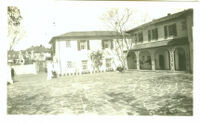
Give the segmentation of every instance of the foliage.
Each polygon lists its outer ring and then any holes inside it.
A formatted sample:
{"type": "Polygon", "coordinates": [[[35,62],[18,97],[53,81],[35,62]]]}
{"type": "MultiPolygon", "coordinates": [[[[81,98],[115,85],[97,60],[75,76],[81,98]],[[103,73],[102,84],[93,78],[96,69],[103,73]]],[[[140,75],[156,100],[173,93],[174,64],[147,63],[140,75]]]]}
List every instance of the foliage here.
{"type": "Polygon", "coordinates": [[[116,70],[120,72],[123,72],[124,70],[124,68],[122,67],[117,67],[117,69],[116,70]]]}
{"type": "Polygon", "coordinates": [[[93,67],[98,70],[99,70],[99,67],[101,67],[103,63],[102,64],[103,54],[101,51],[93,51],[90,55],[90,59],[91,59],[93,63],[93,67]]]}
{"type": "Polygon", "coordinates": [[[12,50],[13,48],[17,43],[25,34],[25,33],[21,26],[21,20],[23,19],[20,12],[20,9],[15,6],[8,6],[7,12],[8,16],[8,35],[10,39],[10,43],[9,50],[12,50]]]}

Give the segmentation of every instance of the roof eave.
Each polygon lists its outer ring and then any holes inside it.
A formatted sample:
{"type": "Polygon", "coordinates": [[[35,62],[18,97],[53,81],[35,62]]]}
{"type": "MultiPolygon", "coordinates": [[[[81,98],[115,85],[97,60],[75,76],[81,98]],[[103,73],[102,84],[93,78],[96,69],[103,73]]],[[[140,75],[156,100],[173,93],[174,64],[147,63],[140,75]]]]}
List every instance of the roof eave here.
{"type": "Polygon", "coordinates": [[[141,28],[146,28],[144,27],[149,26],[155,24],[156,24],[170,20],[177,18],[179,18],[183,16],[185,16],[185,14],[192,13],[193,13],[193,9],[188,9],[177,13],[175,13],[169,16],[165,16],[154,20],[144,24],[138,26],[127,31],[125,32],[127,33],[131,33],[129,32],[135,31],[141,28]],[[180,15],[176,16],[177,14],[181,14],[180,15]],[[175,17],[173,17],[174,15],[175,17]]]}

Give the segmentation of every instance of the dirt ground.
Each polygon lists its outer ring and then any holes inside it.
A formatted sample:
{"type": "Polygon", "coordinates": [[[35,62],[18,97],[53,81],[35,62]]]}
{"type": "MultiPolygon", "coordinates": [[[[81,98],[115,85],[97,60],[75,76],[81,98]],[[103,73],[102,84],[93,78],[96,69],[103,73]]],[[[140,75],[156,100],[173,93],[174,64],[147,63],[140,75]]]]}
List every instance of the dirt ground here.
{"type": "Polygon", "coordinates": [[[162,115],[189,116],[193,115],[193,78],[192,74],[180,73],[160,72],[132,71],[123,73],[113,72],[80,75],[74,76],[63,76],[50,80],[46,80],[46,74],[30,75],[24,75],[16,76],[17,82],[12,85],[8,85],[7,110],[8,114],[28,114],[32,115],[37,114],[72,114],[79,115],[83,114],[112,115],[162,115]]]}

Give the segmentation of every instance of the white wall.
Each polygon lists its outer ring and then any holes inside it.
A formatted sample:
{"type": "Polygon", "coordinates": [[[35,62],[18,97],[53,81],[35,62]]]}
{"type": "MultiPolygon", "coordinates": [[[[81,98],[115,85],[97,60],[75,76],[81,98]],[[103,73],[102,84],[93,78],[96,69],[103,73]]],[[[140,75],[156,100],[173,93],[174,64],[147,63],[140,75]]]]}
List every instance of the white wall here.
{"type": "Polygon", "coordinates": [[[37,74],[36,69],[36,65],[35,64],[31,64],[29,65],[21,65],[11,66],[14,68],[15,72],[17,75],[26,74],[37,74]]]}
{"type": "MultiPolygon", "coordinates": [[[[91,69],[92,69],[90,57],[91,52],[93,51],[102,50],[104,53],[103,64],[102,69],[104,69],[106,64],[105,63],[105,59],[109,58],[113,59],[112,68],[115,69],[116,69],[117,65],[118,67],[120,63],[114,49],[113,50],[108,48],[107,48],[103,50],[102,47],[102,40],[89,40],[90,48],[90,50],[78,50],[77,43],[78,45],[77,40],[71,40],[70,43],[70,47],[66,47],[66,41],[62,40],[64,41],[57,41],[56,44],[56,50],[55,57],[57,58],[58,62],[60,65],[59,70],[60,68],[59,74],[65,74],[66,72],[73,71],[80,71],[82,67],[82,60],[87,60],[88,62],[88,68],[91,69]],[[67,61],[71,61],[74,63],[75,67],[71,69],[67,69],[67,61]]],[[[113,47],[115,47],[115,43],[113,43],[113,47]]]]}

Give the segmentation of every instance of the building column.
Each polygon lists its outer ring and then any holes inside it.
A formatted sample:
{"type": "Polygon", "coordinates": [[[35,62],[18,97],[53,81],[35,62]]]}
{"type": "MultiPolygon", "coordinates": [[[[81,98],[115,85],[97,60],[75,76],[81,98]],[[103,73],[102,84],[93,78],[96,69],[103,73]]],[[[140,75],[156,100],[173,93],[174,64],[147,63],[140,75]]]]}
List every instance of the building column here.
{"type": "Polygon", "coordinates": [[[171,71],[175,71],[175,48],[174,47],[172,48],[167,49],[169,50],[170,60],[170,69],[171,71]]]}
{"type": "Polygon", "coordinates": [[[140,64],[139,55],[140,51],[135,51],[136,57],[137,69],[138,70],[140,70],[140,64]]]}
{"type": "Polygon", "coordinates": [[[189,72],[193,73],[193,15],[189,15],[189,17],[188,15],[186,19],[187,25],[187,32],[189,33],[187,33],[189,44],[189,58],[187,59],[189,63],[189,72]]]}
{"type": "Polygon", "coordinates": [[[189,49],[186,45],[183,49],[184,49],[186,61],[186,71],[188,72],[192,71],[190,69],[190,62],[189,49]]]}
{"type": "Polygon", "coordinates": [[[149,51],[151,55],[151,64],[152,70],[155,70],[155,50],[153,49],[149,51]]]}

